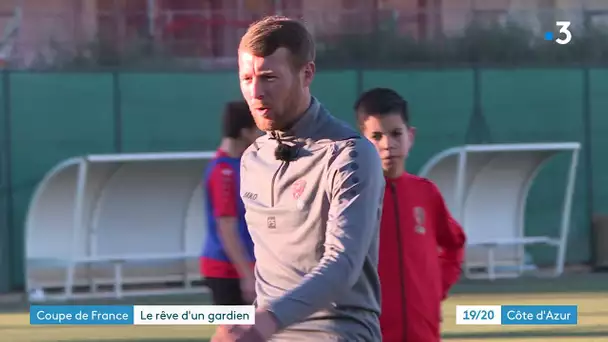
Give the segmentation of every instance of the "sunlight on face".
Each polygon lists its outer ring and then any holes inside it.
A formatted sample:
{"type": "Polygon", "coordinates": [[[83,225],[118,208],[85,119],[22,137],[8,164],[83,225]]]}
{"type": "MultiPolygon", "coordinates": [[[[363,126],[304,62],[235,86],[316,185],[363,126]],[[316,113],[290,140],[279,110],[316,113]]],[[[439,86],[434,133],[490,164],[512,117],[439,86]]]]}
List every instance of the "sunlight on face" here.
{"type": "Polygon", "coordinates": [[[242,94],[249,106],[259,130],[267,131],[279,128],[288,118],[290,110],[298,99],[298,95],[301,91],[302,86],[297,73],[292,68],[289,49],[279,48],[272,54],[266,57],[258,57],[247,51],[239,51],[238,58],[240,85],[242,94]]]}

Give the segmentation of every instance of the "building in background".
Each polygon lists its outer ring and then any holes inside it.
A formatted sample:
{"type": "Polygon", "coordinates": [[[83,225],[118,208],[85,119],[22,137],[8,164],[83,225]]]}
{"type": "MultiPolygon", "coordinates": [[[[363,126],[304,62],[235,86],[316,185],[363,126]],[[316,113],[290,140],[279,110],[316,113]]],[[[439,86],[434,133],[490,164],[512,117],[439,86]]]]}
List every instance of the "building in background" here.
{"type": "Polygon", "coordinates": [[[104,46],[122,51],[129,48],[137,41],[151,41],[167,50],[171,55],[184,58],[205,59],[232,58],[235,54],[236,43],[250,22],[264,15],[274,13],[305,18],[315,33],[326,38],[347,34],[361,34],[389,26],[397,33],[420,39],[428,39],[461,33],[472,20],[490,23],[519,22],[541,32],[556,20],[569,20],[575,23],[583,23],[586,14],[593,14],[592,19],[607,18],[608,2],[602,0],[345,0],[50,0],[2,0],[0,4],[0,37],[4,37],[0,47],[0,59],[9,59],[14,67],[32,65],[41,60],[51,60],[102,41],[104,46]],[[20,9],[20,16],[15,15],[16,9],[20,9]]]}

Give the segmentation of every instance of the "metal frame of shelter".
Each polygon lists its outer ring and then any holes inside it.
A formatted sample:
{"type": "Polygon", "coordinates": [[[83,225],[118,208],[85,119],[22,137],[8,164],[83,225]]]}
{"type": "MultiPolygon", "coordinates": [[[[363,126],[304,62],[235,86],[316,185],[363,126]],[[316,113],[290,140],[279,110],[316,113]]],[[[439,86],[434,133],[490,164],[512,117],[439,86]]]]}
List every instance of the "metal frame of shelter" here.
{"type": "Polygon", "coordinates": [[[432,157],[420,170],[419,175],[431,179],[438,185],[453,215],[462,224],[467,236],[467,243],[464,269],[466,277],[474,279],[490,279],[519,277],[526,271],[525,246],[532,245],[546,245],[556,247],[557,251],[553,276],[560,276],[563,272],[564,268],[572,205],[580,147],[579,142],[564,142],[562,143],[537,143],[466,145],[447,149],[432,157]],[[559,231],[556,237],[546,236],[526,236],[524,227],[526,203],[531,186],[541,169],[555,156],[564,152],[570,152],[571,156],[564,195],[559,231]]]}
{"type": "Polygon", "coordinates": [[[27,287],[30,292],[45,293],[37,300],[107,297],[121,298],[125,295],[144,295],[166,293],[203,292],[207,289],[192,285],[201,279],[198,269],[198,262],[205,232],[202,178],[207,162],[214,157],[214,152],[185,152],[181,153],[153,153],[85,156],[68,159],[51,169],[40,183],[31,200],[26,221],[26,237],[27,287]],[[129,284],[163,284],[167,282],[180,282],[178,287],[149,290],[126,290],[129,284]],[[148,249],[140,244],[151,244],[148,249]],[[100,291],[103,286],[111,290],[100,291]]]}

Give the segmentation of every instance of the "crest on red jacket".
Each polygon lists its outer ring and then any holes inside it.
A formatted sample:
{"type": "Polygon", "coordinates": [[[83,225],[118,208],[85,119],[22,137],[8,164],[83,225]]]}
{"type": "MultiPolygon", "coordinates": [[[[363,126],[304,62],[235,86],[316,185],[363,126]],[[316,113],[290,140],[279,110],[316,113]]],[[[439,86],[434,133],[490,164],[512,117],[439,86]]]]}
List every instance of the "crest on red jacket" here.
{"type": "Polygon", "coordinates": [[[416,222],[415,231],[420,234],[425,234],[426,230],[424,226],[425,222],[425,212],[424,208],[420,207],[416,206],[418,207],[414,207],[413,211],[414,217],[416,222]]]}
{"type": "Polygon", "coordinates": [[[292,185],[292,194],[294,199],[297,200],[301,197],[302,193],[303,193],[306,186],[306,181],[301,179],[297,181],[292,185]]]}

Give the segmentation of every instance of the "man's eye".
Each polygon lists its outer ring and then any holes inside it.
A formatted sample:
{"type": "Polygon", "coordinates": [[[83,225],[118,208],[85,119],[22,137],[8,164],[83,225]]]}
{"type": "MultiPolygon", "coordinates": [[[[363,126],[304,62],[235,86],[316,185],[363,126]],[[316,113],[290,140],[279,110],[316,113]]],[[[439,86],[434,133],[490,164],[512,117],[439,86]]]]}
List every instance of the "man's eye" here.
{"type": "Polygon", "coordinates": [[[382,139],[382,134],[376,133],[378,134],[373,134],[372,137],[372,139],[377,141],[382,139]]]}
{"type": "Polygon", "coordinates": [[[403,135],[404,134],[400,131],[396,131],[392,133],[392,136],[395,137],[399,137],[403,135]]]}

